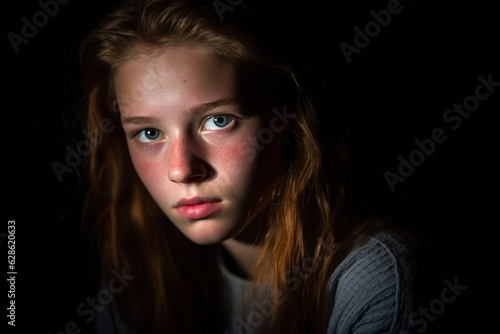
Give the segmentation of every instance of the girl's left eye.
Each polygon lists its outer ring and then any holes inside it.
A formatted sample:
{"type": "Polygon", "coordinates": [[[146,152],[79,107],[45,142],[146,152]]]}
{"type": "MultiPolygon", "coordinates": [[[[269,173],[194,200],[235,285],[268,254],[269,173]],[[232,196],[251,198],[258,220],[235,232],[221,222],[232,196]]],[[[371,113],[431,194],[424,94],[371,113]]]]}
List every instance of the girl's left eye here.
{"type": "Polygon", "coordinates": [[[215,115],[207,118],[204,123],[203,129],[212,131],[213,130],[218,130],[222,129],[226,127],[234,121],[232,117],[225,115],[215,115]]]}

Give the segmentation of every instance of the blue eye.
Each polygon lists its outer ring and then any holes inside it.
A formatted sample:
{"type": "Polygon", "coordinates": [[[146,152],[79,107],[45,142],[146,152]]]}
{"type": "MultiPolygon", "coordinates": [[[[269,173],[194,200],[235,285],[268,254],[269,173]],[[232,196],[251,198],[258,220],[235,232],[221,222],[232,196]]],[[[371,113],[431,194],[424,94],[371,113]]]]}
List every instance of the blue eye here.
{"type": "Polygon", "coordinates": [[[204,128],[208,130],[218,130],[227,126],[231,121],[231,117],[224,115],[217,115],[207,118],[207,119],[204,125],[204,128]]]}
{"type": "Polygon", "coordinates": [[[140,131],[136,134],[139,136],[139,140],[146,143],[151,142],[157,140],[160,136],[160,131],[156,129],[152,128],[148,128],[140,131]]]}

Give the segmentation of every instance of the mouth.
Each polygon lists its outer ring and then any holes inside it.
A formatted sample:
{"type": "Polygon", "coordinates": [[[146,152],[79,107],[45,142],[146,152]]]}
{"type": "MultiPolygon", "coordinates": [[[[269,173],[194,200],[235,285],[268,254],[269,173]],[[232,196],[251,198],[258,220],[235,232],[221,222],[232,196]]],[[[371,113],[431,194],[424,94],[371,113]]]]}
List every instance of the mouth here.
{"type": "Polygon", "coordinates": [[[199,197],[194,197],[192,198],[185,198],[180,200],[174,207],[174,208],[182,218],[193,220],[202,219],[208,217],[214,213],[222,207],[222,203],[221,199],[217,198],[199,197]]]}

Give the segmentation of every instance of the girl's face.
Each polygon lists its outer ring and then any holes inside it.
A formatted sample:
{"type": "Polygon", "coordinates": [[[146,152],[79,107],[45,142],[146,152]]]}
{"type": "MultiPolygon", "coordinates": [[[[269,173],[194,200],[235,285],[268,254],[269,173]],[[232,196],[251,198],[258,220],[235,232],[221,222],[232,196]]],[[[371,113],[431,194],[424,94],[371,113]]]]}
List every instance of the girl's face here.
{"type": "Polygon", "coordinates": [[[120,67],[115,76],[115,91],[131,159],[139,177],[161,209],[183,234],[197,244],[208,244],[219,243],[238,235],[249,222],[249,213],[263,193],[273,184],[282,172],[283,164],[279,138],[286,122],[282,112],[272,108],[245,80],[235,67],[216,58],[193,50],[177,49],[157,54],[137,56],[120,67]]]}

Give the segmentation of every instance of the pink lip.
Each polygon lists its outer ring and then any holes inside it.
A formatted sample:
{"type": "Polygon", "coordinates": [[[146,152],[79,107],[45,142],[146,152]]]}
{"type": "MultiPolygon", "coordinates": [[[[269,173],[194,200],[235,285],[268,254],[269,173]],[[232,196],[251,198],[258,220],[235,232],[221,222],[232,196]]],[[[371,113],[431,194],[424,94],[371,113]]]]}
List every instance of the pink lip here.
{"type": "Polygon", "coordinates": [[[199,197],[194,197],[189,199],[181,199],[174,207],[178,212],[181,217],[192,220],[205,218],[212,214],[220,208],[222,204],[220,199],[215,198],[199,197]]]}

